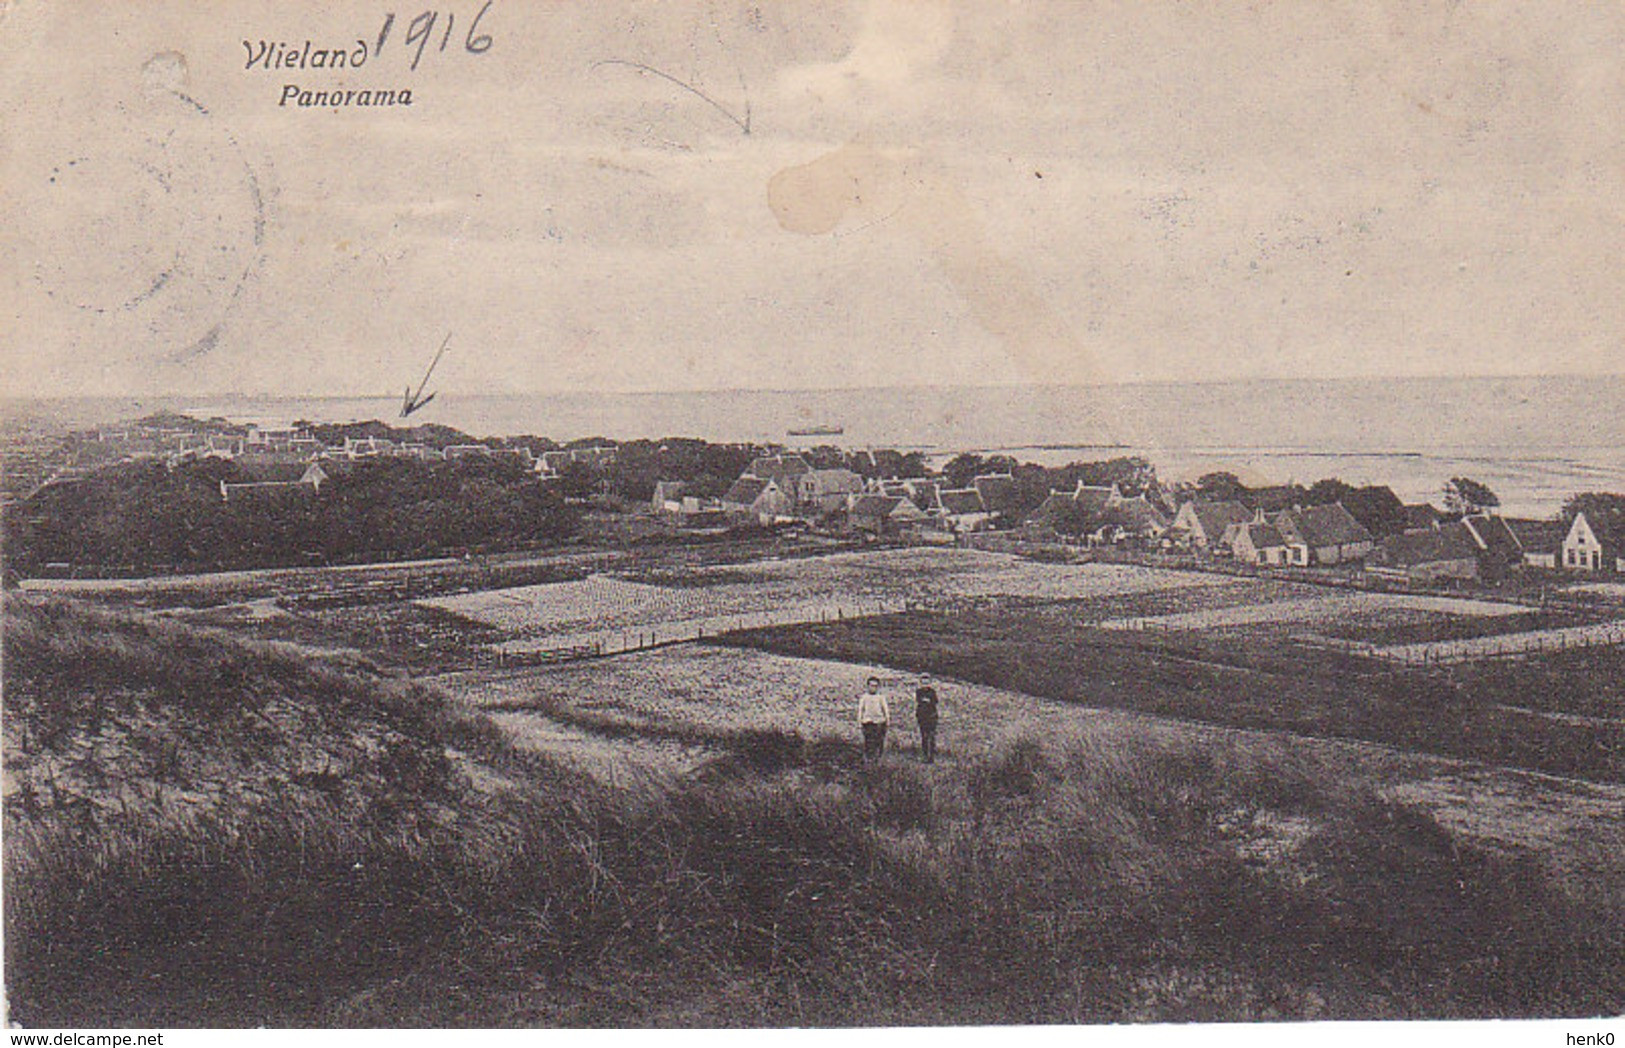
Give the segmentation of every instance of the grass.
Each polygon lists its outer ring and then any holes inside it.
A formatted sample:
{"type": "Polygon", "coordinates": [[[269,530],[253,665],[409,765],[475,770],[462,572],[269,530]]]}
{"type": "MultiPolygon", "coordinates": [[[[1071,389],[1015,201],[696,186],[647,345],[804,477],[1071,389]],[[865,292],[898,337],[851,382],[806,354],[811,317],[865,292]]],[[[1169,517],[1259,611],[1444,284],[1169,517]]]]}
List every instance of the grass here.
{"type": "MultiPolygon", "coordinates": [[[[1013,733],[983,752],[929,767],[893,758],[866,769],[847,740],[743,733],[729,741],[735,757],[687,780],[651,775],[617,789],[540,761],[522,762],[482,725],[430,690],[307,664],[289,653],[173,626],[91,615],[75,607],[7,607],[8,763],[14,718],[68,725],[48,742],[37,732],[23,774],[80,749],[92,722],[79,697],[112,681],[140,682],[110,708],[127,730],[177,714],[212,729],[175,739],[183,763],[227,769],[236,707],[261,701],[284,724],[297,710],[329,718],[336,731],[257,752],[259,764],[290,773],[309,750],[389,727],[421,761],[420,773],[356,763],[339,796],[253,804],[236,795],[189,819],[148,807],[114,819],[71,806],[5,810],[6,988],[14,1019],[28,1025],[821,1025],[1616,1014],[1625,1004],[1625,917],[1579,910],[1529,858],[1466,846],[1427,817],[1351,785],[1332,768],[1277,739],[1175,737],[1145,729],[1069,735],[1013,733]],[[477,791],[444,759],[455,750],[471,752],[512,779],[511,790],[477,791]]],[[[119,773],[155,777],[155,769],[128,762],[119,773]]]]}
{"type": "Polygon", "coordinates": [[[1258,635],[1103,631],[1051,609],[1009,606],[998,611],[912,612],[845,622],[749,631],[718,640],[786,655],[886,665],[911,672],[930,672],[1042,697],[1104,708],[1126,709],[1226,726],[1284,730],[1307,735],[1379,742],[1403,749],[1609,782],[1625,782],[1625,723],[1572,723],[1515,709],[1509,699],[1543,687],[1554,703],[1575,690],[1589,711],[1599,691],[1618,693],[1605,664],[1571,663],[1527,670],[1517,664],[1450,677],[1391,669],[1375,674],[1368,663],[1340,653],[1301,648],[1260,631],[1258,635]]]}
{"type": "Polygon", "coordinates": [[[1620,929],[1571,910],[1526,862],[1459,847],[1432,822],[1372,798],[1330,790],[1314,769],[1236,752],[1071,748],[1021,738],[949,775],[894,761],[866,774],[844,762],[810,766],[797,786],[747,773],[696,784],[611,791],[582,782],[437,829],[409,829],[281,812],[225,835],[213,826],[121,837],[87,857],[79,840],[25,837],[26,861],[8,873],[8,967],[14,1012],[25,1023],[506,1025],[533,1020],[572,1024],[873,1024],[1603,1014],[1624,1004],[1620,929]],[[1277,840],[1270,814],[1302,828],[1277,840]]]}

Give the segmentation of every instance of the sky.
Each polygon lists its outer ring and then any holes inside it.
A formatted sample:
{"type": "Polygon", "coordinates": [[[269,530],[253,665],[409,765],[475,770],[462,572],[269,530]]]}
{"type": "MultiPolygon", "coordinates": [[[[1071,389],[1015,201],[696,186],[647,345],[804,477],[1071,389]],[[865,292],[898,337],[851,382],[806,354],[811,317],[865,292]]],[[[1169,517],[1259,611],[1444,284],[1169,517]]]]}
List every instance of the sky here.
{"type": "Polygon", "coordinates": [[[1625,6],[1528,3],[1176,3],[692,2],[604,4],[445,0],[413,68],[406,9],[374,50],[392,0],[124,5],[20,0],[0,10],[0,229],[0,338],[8,387],[15,393],[384,394],[417,382],[443,337],[452,336],[434,387],[454,393],[1076,383],[1358,376],[1625,372],[1625,6]],[[244,68],[259,40],[304,47],[370,49],[359,69],[244,68]],[[289,88],[412,91],[411,107],[279,105],[289,88]]]}

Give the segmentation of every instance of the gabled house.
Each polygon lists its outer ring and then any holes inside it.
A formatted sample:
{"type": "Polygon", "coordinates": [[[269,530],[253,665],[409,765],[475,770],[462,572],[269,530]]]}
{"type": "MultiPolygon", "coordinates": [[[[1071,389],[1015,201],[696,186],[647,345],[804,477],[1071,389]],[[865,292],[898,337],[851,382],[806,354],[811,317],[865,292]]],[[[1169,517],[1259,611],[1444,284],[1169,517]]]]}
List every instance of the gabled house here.
{"type": "Polygon", "coordinates": [[[1524,563],[1530,566],[1556,569],[1567,532],[1559,521],[1516,518],[1501,518],[1517,539],[1523,552],[1524,563]]]}
{"type": "Polygon", "coordinates": [[[1100,515],[1100,524],[1091,533],[1091,540],[1096,544],[1104,545],[1133,542],[1144,545],[1155,544],[1170,528],[1171,522],[1156,505],[1143,495],[1130,498],[1120,498],[1108,503],[1100,515]]]}
{"type": "Polygon", "coordinates": [[[1028,525],[1039,530],[1076,535],[1093,535],[1105,526],[1107,508],[1125,501],[1117,485],[1103,487],[1084,485],[1080,481],[1072,491],[1053,490],[1028,517],[1028,525]]]}
{"type": "Polygon", "coordinates": [[[1269,513],[1259,510],[1257,519],[1274,527],[1285,548],[1284,563],[1292,565],[1307,566],[1310,562],[1311,549],[1307,537],[1299,526],[1299,522],[1290,509],[1269,513]]]}
{"type": "Polygon", "coordinates": [[[1465,516],[1461,522],[1477,545],[1480,564],[1480,577],[1492,580],[1499,580],[1524,563],[1524,551],[1516,535],[1500,516],[1488,513],[1465,516]]]}
{"type": "Polygon", "coordinates": [[[1309,546],[1311,563],[1322,565],[1333,565],[1363,559],[1374,547],[1373,535],[1339,502],[1309,506],[1291,512],[1294,520],[1309,546]]]}
{"type": "Polygon", "coordinates": [[[572,448],[567,452],[568,461],[584,464],[595,470],[603,470],[614,466],[618,456],[618,448],[614,445],[593,445],[591,446],[572,448]]]}
{"type": "Polygon", "coordinates": [[[855,497],[848,512],[848,525],[855,530],[876,534],[894,534],[905,528],[916,526],[927,520],[926,514],[905,497],[876,494],[866,494],[855,497]]]}
{"type": "Polygon", "coordinates": [[[305,468],[315,461],[306,456],[287,450],[267,450],[266,444],[250,448],[233,459],[237,472],[244,474],[257,475],[267,470],[292,470],[296,476],[303,473],[305,468]]]}
{"type": "Polygon", "coordinates": [[[794,481],[797,507],[800,512],[821,516],[846,507],[851,497],[864,491],[864,479],[856,472],[842,468],[832,469],[813,469],[799,475],[794,481]]]}
{"type": "Polygon", "coordinates": [[[1302,566],[1314,565],[1327,566],[1356,561],[1368,555],[1375,545],[1372,535],[1340,502],[1289,509],[1267,514],[1260,510],[1260,518],[1277,529],[1287,549],[1287,563],[1302,566]]]}
{"type": "Polygon", "coordinates": [[[204,454],[211,457],[224,458],[232,458],[246,450],[246,442],[243,438],[217,433],[209,433],[206,438],[207,448],[204,454]]]}
{"type": "Polygon", "coordinates": [[[1406,530],[1416,530],[1432,528],[1445,521],[1445,515],[1430,503],[1424,503],[1403,504],[1406,530]]]}
{"type": "Polygon", "coordinates": [[[1415,583],[1429,583],[1442,579],[1478,579],[1481,571],[1480,546],[1471,529],[1464,522],[1446,522],[1433,527],[1412,530],[1385,538],[1370,556],[1365,569],[1373,575],[1402,579],[1415,583]]]}
{"type": "Polygon", "coordinates": [[[330,478],[319,461],[304,464],[294,463],[263,464],[242,469],[244,480],[230,482],[222,480],[219,485],[222,502],[252,498],[306,495],[315,495],[330,478]]]}
{"type": "Polygon", "coordinates": [[[291,426],[249,424],[247,428],[245,440],[248,445],[256,446],[286,445],[296,438],[308,435],[305,431],[291,426]]]}
{"type": "Polygon", "coordinates": [[[728,513],[753,516],[764,523],[769,523],[778,518],[790,516],[794,507],[792,500],[775,481],[752,476],[742,476],[732,484],[722,498],[722,510],[728,513]]]}
{"type": "Polygon", "coordinates": [[[1559,566],[1569,570],[1597,573],[1613,573],[1618,571],[1622,552],[1619,538],[1608,531],[1605,520],[1592,520],[1585,512],[1579,512],[1575,517],[1562,543],[1559,566]]]}
{"type": "Polygon", "coordinates": [[[1291,508],[1303,498],[1303,490],[1295,484],[1251,488],[1247,490],[1246,496],[1253,508],[1269,513],[1279,512],[1291,508]]]}
{"type": "Polygon", "coordinates": [[[971,488],[938,490],[934,516],[952,531],[973,531],[985,528],[991,517],[977,489],[971,488]]]}
{"type": "Polygon", "coordinates": [[[743,475],[775,482],[781,491],[792,497],[796,494],[798,478],[812,471],[812,467],[802,456],[794,454],[780,454],[778,455],[760,456],[753,460],[743,475]]]}
{"type": "Polygon", "coordinates": [[[395,443],[387,438],[370,437],[347,437],[342,448],[330,449],[330,453],[335,453],[340,456],[351,459],[379,456],[391,451],[396,447],[395,443]]]}
{"type": "Polygon", "coordinates": [[[1013,515],[1017,512],[1017,500],[1019,493],[1014,476],[1008,473],[996,473],[976,476],[972,482],[972,486],[977,492],[986,511],[994,517],[1003,517],[1013,515]]]}
{"type": "Polygon", "coordinates": [[[1192,500],[1181,505],[1173,521],[1172,527],[1182,532],[1181,540],[1195,550],[1217,554],[1230,552],[1224,545],[1224,536],[1231,525],[1252,522],[1254,514],[1238,501],[1222,501],[1204,502],[1192,500]]]}
{"type": "Polygon", "coordinates": [[[938,504],[938,492],[943,488],[943,482],[935,479],[925,478],[913,478],[902,482],[906,495],[921,509],[928,512],[938,504]]]}
{"type": "Polygon", "coordinates": [[[1103,487],[1084,485],[1080,480],[1072,494],[1072,499],[1076,508],[1088,517],[1097,517],[1103,513],[1107,507],[1123,500],[1120,488],[1115,484],[1103,487]]]}
{"type": "Polygon", "coordinates": [[[1225,542],[1238,562],[1263,565],[1278,565],[1287,563],[1288,548],[1279,530],[1269,523],[1254,521],[1229,525],[1225,542]]]}
{"type": "Polygon", "coordinates": [[[656,481],[651,500],[651,509],[655,512],[678,513],[682,511],[683,496],[687,486],[683,481],[656,481]]]}
{"type": "Polygon", "coordinates": [[[1384,536],[1399,533],[1407,529],[1407,514],[1403,503],[1389,486],[1373,484],[1351,489],[1344,494],[1341,500],[1345,508],[1373,537],[1374,542],[1384,536]]]}

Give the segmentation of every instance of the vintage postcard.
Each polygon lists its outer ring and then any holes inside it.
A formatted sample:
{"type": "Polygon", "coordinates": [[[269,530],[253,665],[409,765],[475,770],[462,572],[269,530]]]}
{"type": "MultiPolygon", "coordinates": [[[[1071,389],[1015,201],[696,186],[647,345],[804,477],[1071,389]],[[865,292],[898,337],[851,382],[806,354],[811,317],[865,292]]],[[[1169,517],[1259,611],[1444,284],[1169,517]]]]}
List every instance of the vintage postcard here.
{"type": "Polygon", "coordinates": [[[1625,989],[1625,7],[1432,0],[1298,4],[848,0],[153,2],[0,2],[0,342],[2,358],[5,1021],[29,1028],[925,1027],[1539,1019],[1551,1044],[1612,1045],[1625,989]]]}

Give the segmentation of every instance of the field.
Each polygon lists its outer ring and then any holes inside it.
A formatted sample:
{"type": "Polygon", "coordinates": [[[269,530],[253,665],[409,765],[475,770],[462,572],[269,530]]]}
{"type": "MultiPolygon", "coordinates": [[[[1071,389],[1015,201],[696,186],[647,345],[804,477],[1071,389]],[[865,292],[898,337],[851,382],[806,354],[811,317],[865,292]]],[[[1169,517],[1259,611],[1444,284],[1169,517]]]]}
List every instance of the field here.
{"type": "MultiPolygon", "coordinates": [[[[584,770],[610,780],[628,776],[627,762],[689,773],[736,753],[741,739],[781,731],[807,738],[856,738],[855,699],[868,676],[879,676],[893,701],[894,727],[887,744],[899,759],[918,759],[918,740],[909,697],[919,677],[888,666],[791,657],[748,648],[694,645],[548,669],[461,673],[437,679],[437,686],[509,725],[522,741],[528,730],[540,730],[537,748],[570,759],[584,770]],[[618,753],[621,765],[605,760],[608,753],[618,753]]],[[[937,752],[942,763],[970,763],[1023,733],[1046,739],[1088,739],[1090,748],[1109,748],[1119,738],[1148,739],[1167,747],[1270,750],[1312,760],[1345,788],[1385,793],[1427,812],[1471,842],[1529,850],[1577,893],[1602,893],[1608,905],[1625,917],[1625,884],[1615,859],[1625,845],[1625,785],[1585,784],[1507,771],[1489,772],[1475,763],[1359,743],[1205,725],[1051,699],[962,680],[938,678],[944,718],[937,752]]]]}
{"type": "Polygon", "coordinates": [[[1574,614],[1509,605],[1406,600],[1294,583],[1122,566],[1054,565],[956,550],[903,550],[744,562],[660,555],[528,586],[333,606],[231,594],[163,612],[99,611],[30,596],[7,601],[6,880],[8,995],[14,1014],[36,1024],[557,1025],[866,1025],[1599,1015],[1625,1008],[1625,748],[1619,703],[1625,651],[1571,650],[1423,672],[1327,645],[1565,628],[1574,614]],[[546,666],[470,668],[470,654],[602,632],[867,607],[889,613],[782,625],[686,644],[546,666]],[[871,674],[895,697],[890,755],[866,768],[852,724],[856,693],[871,674]],[[939,762],[920,764],[909,699],[920,672],[936,675],[945,710],[939,762]],[[1102,628],[1156,618],[1153,628],[1102,628]]]}
{"type": "Polygon", "coordinates": [[[1422,596],[1345,591],[1295,599],[1271,600],[1236,606],[1105,620],[1098,624],[1105,629],[1211,630],[1270,623],[1302,623],[1314,625],[1383,618],[1389,612],[1432,612],[1451,616],[1492,617],[1518,614],[1526,609],[1519,605],[1473,600],[1462,600],[1422,596]]]}
{"type": "MultiPolygon", "coordinates": [[[[918,612],[847,622],[753,631],[728,640],[782,654],[891,666],[1001,686],[1028,694],[1098,707],[1128,709],[1214,724],[1287,731],[1309,736],[1360,739],[1411,750],[1613,782],[1625,780],[1625,721],[1621,721],[1616,677],[1577,666],[1545,700],[1565,707],[1538,711],[1481,697],[1447,677],[1267,636],[1239,642],[1235,631],[1148,632],[1103,630],[1079,621],[1065,605],[991,611],[918,612]],[[1591,716],[1612,709],[1606,719],[1578,722],[1566,714],[1591,716]]],[[[1505,674],[1525,674],[1523,667],[1504,667],[1505,674]]]]}
{"type": "Polygon", "coordinates": [[[986,597],[1065,599],[1104,593],[1127,593],[1215,585],[1208,577],[1129,566],[1041,564],[1006,555],[925,548],[857,554],[837,554],[698,569],[677,575],[652,576],[668,584],[660,585],[599,575],[583,581],[495,590],[428,600],[419,603],[502,629],[515,637],[566,634],[586,628],[609,630],[770,611],[788,605],[832,608],[960,601],[986,597]]]}

